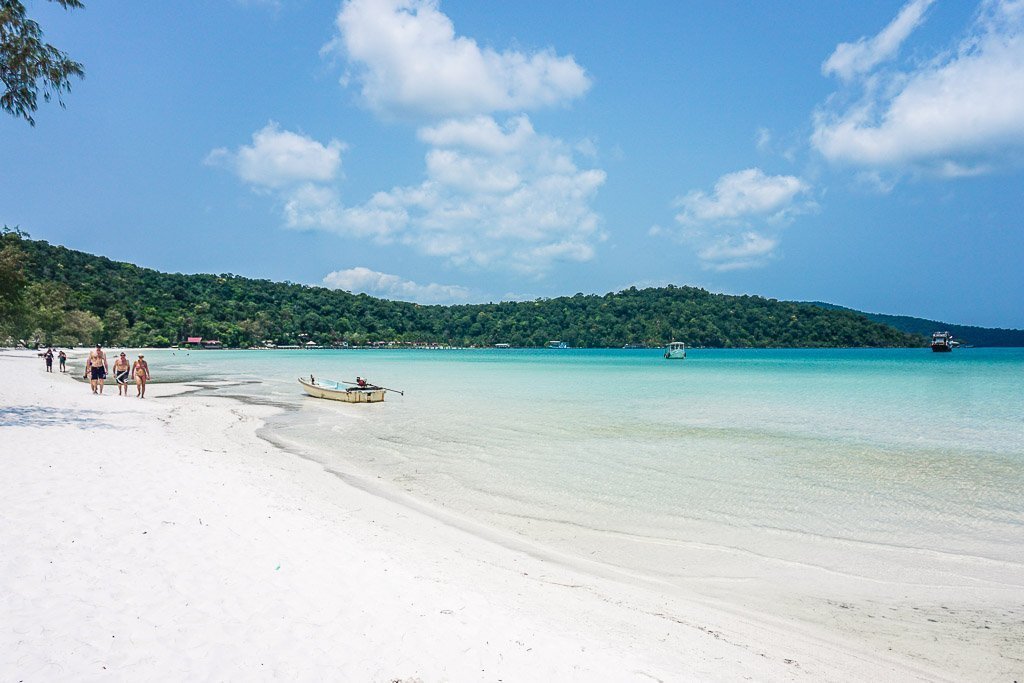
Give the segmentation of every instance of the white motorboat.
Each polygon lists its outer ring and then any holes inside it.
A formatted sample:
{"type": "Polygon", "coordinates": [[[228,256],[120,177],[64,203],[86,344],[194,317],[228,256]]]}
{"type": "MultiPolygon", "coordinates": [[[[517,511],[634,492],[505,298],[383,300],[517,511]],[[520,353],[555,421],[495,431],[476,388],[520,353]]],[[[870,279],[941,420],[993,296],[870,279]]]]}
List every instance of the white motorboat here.
{"type": "Polygon", "coordinates": [[[686,359],[686,348],[684,343],[673,341],[666,348],[664,355],[664,359],[686,359]]]}

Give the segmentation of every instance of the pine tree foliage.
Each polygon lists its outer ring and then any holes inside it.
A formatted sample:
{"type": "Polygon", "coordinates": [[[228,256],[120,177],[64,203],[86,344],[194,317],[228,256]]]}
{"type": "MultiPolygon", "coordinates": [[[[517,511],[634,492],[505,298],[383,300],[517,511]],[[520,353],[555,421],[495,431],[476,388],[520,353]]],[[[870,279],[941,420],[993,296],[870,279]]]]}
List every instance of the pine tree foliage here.
{"type": "MultiPolygon", "coordinates": [[[[0,79],[5,87],[0,99],[0,108],[19,118],[24,118],[30,125],[35,126],[34,114],[38,107],[38,94],[41,85],[44,102],[55,96],[63,108],[64,104],[61,94],[71,90],[71,77],[84,78],[84,70],[81,64],[69,58],[67,54],[43,41],[43,33],[38,23],[28,18],[24,4],[18,0],[0,0],[0,79]]],[[[66,9],[82,8],[83,4],[78,0],[50,0],[56,2],[66,9]]]]}

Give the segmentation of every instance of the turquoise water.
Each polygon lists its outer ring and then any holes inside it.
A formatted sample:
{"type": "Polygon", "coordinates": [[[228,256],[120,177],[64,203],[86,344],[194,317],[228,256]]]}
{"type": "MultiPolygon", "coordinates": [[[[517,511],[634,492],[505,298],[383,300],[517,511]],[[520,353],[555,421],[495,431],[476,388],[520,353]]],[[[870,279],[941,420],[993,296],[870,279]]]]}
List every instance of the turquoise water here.
{"type": "Polygon", "coordinates": [[[272,433],[338,470],[377,481],[449,511],[513,533],[548,548],[670,583],[748,576],[758,566],[808,565],[872,581],[902,580],[907,571],[939,585],[1007,585],[1024,571],[1024,349],[963,349],[948,355],[921,350],[691,350],[686,361],[665,361],[658,350],[316,351],[149,353],[156,376],[242,379],[251,382],[219,391],[278,403],[290,409],[268,423],[272,433]],[[351,380],[358,374],[405,392],[377,405],[347,405],[304,397],[294,378],[309,375],[351,380]],[[937,560],[921,563],[922,552],[937,560]]]}

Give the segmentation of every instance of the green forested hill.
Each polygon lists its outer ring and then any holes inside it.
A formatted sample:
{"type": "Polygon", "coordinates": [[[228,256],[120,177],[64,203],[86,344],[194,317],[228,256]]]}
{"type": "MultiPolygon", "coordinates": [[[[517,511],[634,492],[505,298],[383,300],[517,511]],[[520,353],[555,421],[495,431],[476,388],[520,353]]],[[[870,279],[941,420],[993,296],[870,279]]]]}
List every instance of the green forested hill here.
{"type": "MultiPolygon", "coordinates": [[[[977,346],[996,347],[1024,347],[1024,330],[959,325],[908,316],[901,316],[871,313],[860,313],[869,319],[890,326],[908,333],[929,337],[934,331],[949,331],[957,341],[977,346]]],[[[830,310],[852,310],[847,308],[822,302],[813,302],[814,304],[830,310]]]]}
{"type": "Polygon", "coordinates": [[[690,287],[634,289],[603,295],[579,295],[534,301],[448,306],[424,306],[309,286],[250,279],[232,275],[188,275],[164,273],[32,240],[10,231],[1,236],[0,268],[20,270],[21,276],[0,277],[0,283],[15,281],[8,298],[12,312],[0,307],[0,337],[59,344],[102,342],[109,345],[164,346],[195,336],[220,339],[226,346],[247,347],[269,340],[281,345],[312,341],[326,345],[342,340],[357,345],[379,340],[474,345],[540,346],[556,338],[576,347],[618,347],[627,344],[661,345],[675,339],[699,347],[870,347],[923,345],[924,339],[869,320],[858,313],[750,296],[728,296],[690,287]]]}

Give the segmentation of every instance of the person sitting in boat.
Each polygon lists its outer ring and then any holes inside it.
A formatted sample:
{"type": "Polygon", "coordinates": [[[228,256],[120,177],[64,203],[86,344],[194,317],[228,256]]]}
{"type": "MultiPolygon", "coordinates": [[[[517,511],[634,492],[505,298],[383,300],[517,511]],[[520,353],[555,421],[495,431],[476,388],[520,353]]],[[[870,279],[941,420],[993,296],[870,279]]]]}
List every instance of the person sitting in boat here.
{"type": "Polygon", "coordinates": [[[368,385],[366,380],[358,376],[356,378],[356,382],[359,388],[366,388],[368,385]]]}

